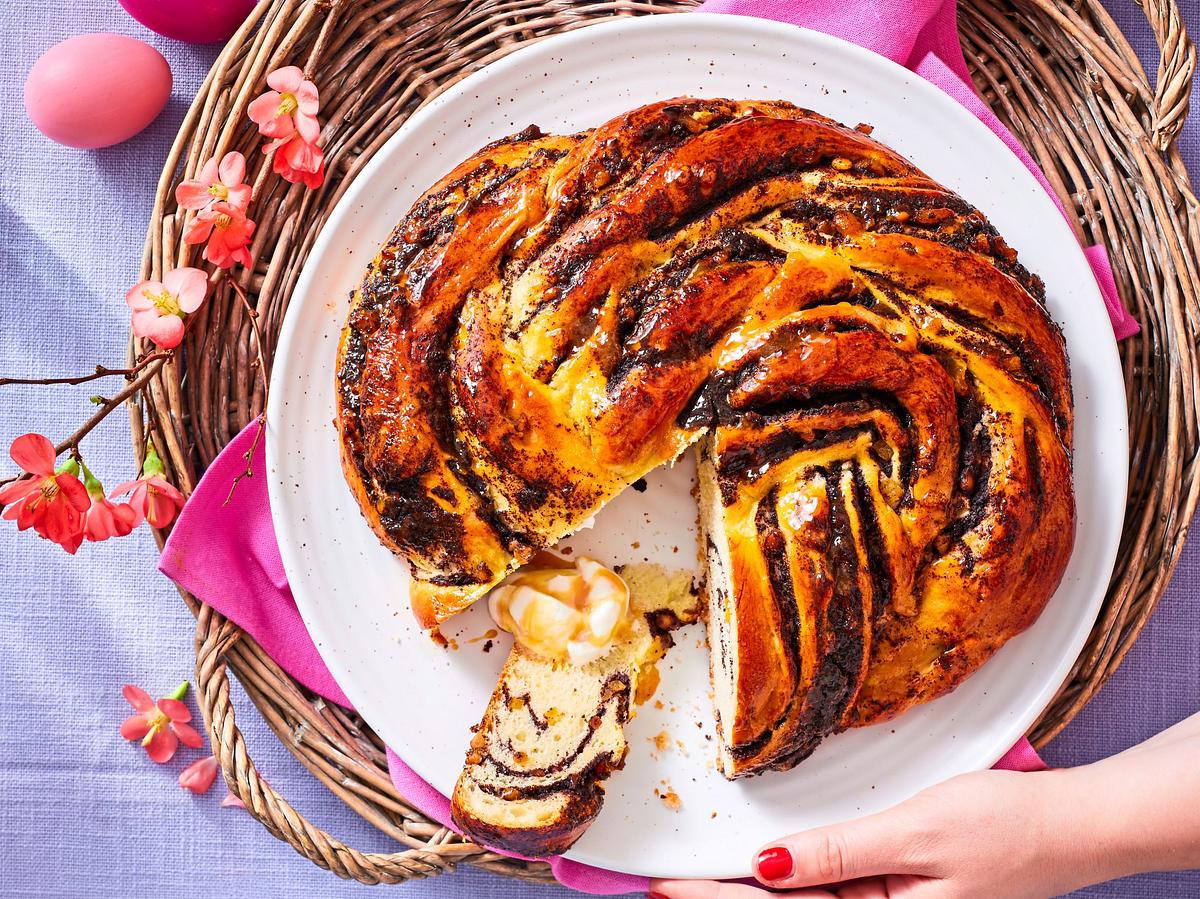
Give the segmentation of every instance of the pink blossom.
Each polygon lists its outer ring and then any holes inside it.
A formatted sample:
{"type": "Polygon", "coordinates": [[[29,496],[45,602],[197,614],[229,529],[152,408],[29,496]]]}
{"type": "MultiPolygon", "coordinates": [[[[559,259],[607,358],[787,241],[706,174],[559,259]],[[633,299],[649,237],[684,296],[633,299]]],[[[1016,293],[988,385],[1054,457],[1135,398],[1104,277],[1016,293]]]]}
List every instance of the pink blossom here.
{"type": "Polygon", "coordinates": [[[77,464],[72,458],[56,469],[56,452],[50,440],[40,434],[25,434],[15,439],[10,448],[10,456],[30,477],[15,481],[0,489],[0,506],[4,507],[2,518],[16,521],[20,531],[31,527],[42,537],[58,544],[70,554],[74,554],[82,543],[84,535],[83,515],[89,504],[87,491],[76,475],[79,469],[77,464]]]}
{"type": "Polygon", "coordinates": [[[83,515],[83,531],[84,539],[98,542],[113,537],[124,537],[138,525],[138,515],[129,503],[111,503],[104,495],[104,487],[86,465],[79,465],[83,470],[83,484],[91,500],[91,504],[83,515]]]}
{"type": "Polygon", "coordinates": [[[197,795],[205,793],[210,789],[216,778],[218,770],[218,761],[215,756],[210,755],[191,764],[181,772],[178,778],[179,786],[197,795]]]}
{"type": "Polygon", "coordinates": [[[159,474],[151,477],[145,477],[119,485],[110,496],[117,496],[132,492],[129,504],[137,515],[137,522],[148,521],[154,528],[164,528],[172,522],[178,509],[183,508],[185,497],[159,474]]]}
{"type": "Polygon", "coordinates": [[[136,336],[149,339],[161,348],[168,349],[178,346],[184,334],[184,317],[201,306],[206,296],[208,287],[207,276],[203,270],[189,267],[180,267],[168,271],[161,281],[146,280],[135,285],[126,293],[126,301],[132,310],[132,330],[136,336]]]}
{"type": "Polygon", "coordinates": [[[236,263],[249,266],[253,263],[248,247],[256,227],[255,223],[246,216],[244,211],[225,201],[217,201],[207,208],[200,211],[184,231],[183,238],[186,243],[197,244],[206,242],[204,258],[221,268],[227,268],[236,263]]]}
{"type": "Polygon", "coordinates": [[[83,531],[85,539],[96,542],[129,534],[138,523],[138,515],[128,503],[115,504],[106,499],[103,487],[86,465],[82,465],[84,484],[91,502],[83,517],[83,531]]]}
{"type": "Polygon", "coordinates": [[[263,147],[265,153],[273,153],[272,170],[292,183],[303,183],[311,189],[319,187],[324,181],[324,155],[318,144],[320,126],[317,118],[319,99],[315,85],[304,77],[300,68],[293,66],[275,70],[266,80],[273,89],[252,102],[248,109],[249,116],[258,126],[261,134],[272,140],[263,147]]]}
{"type": "Polygon", "coordinates": [[[178,510],[186,503],[184,495],[164,478],[164,467],[152,444],[147,446],[147,453],[140,478],[121,484],[110,494],[110,498],[132,492],[129,503],[136,515],[135,526],[143,520],[148,521],[153,528],[164,528],[172,522],[178,510]]]}
{"type": "Polygon", "coordinates": [[[246,160],[240,152],[229,152],[218,162],[216,157],[209,159],[200,170],[197,178],[183,181],[176,187],[175,196],[180,207],[197,211],[206,209],[217,202],[227,202],[235,208],[244,212],[251,201],[252,187],[244,181],[246,170],[246,160]]]}
{"type": "Polygon", "coordinates": [[[150,759],[159,764],[168,762],[175,754],[180,742],[191,748],[200,748],[204,741],[200,734],[188,724],[192,716],[186,705],[181,701],[189,686],[185,680],[171,696],[154,701],[146,692],[131,684],[125,684],[121,692],[137,713],[126,719],[120,727],[120,735],[129,741],[140,740],[150,759]]]}
{"type": "Polygon", "coordinates": [[[288,138],[297,132],[305,142],[314,143],[321,132],[317,116],[319,109],[319,95],[314,82],[305,79],[302,70],[294,65],[274,70],[267,77],[267,83],[273,89],[261,95],[249,104],[248,115],[257,125],[262,135],[271,139],[288,138]]]}
{"type": "Polygon", "coordinates": [[[306,141],[297,134],[287,138],[280,138],[264,146],[264,152],[275,151],[272,161],[272,170],[288,181],[294,183],[302,183],[311,189],[316,189],[323,183],[325,172],[323,151],[314,143],[306,141]]]}
{"type": "Polygon", "coordinates": [[[102,497],[93,499],[92,504],[84,515],[84,535],[87,540],[98,542],[114,537],[127,536],[138,523],[138,515],[128,503],[115,504],[102,497]]]}

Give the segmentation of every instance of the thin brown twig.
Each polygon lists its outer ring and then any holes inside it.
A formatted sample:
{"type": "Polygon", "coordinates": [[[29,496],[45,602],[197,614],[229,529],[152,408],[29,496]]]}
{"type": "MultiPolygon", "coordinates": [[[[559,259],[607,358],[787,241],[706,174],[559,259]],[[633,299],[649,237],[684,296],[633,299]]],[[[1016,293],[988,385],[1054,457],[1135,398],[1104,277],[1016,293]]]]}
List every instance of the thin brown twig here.
{"type": "Polygon", "coordinates": [[[146,438],[147,447],[153,446],[154,436],[159,435],[160,443],[165,444],[165,436],[162,431],[162,425],[155,406],[152,389],[142,390],[138,397],[131,399],[131,403],[141,403],[148,423],[146,438]]]}
{"type": "Polygon", "coordinates": [[[222,504],[223,507],[228,505],[231,501],[237,486],[243,478],[253,477],[252,461],[265,430],[265,411],[257,416],[258,427],[255,432],[251,445],[243,455],[246,462],[244,470],[234,477],[227,495],[222,504]]]}
{"type": "Polygon", "coordinates": [[[140,375],[113,397],[101,400],[99,409],[74,433],[56,446],[56,452],[60,453],[67,449],[77,448],[79,441],[98,425],[104,418],[123,403],[142,389],[161,370],[169,355],[156,360],[144,369],[140,375]]]}
{"type": "Polygon", "coordinates": [[[150,354],[140,359],[134,366],[127,368],[111,368],[98,364],[94,372],[86,375],[42,378],[28,378],[0,377],[0,386],[17,385],[76,385],[111,376],[123,376],[128,379],[156,360],[169,358],[174,351],[167,351],[150,354]]]}
{"type": "Polygon", "coordinates": [[[222,505],[227,506],[231,501],[235,490],[242,479],[253,477],[253,457],[263,437],[266,425],[265,410],[269,395],[269,383],[263,351],[263,340],[259,324],[259,312],[250,301],[243,287],[234,278],[229,277],[229,284],[241,302],[250,322],[255,341],[256,357],[255,364],[262,380],[264,392],[264,410],[257,415],[258,426],[251,444],[244,456],[246,463],[245,469],[233,479],[227,496],[222,505]]]}

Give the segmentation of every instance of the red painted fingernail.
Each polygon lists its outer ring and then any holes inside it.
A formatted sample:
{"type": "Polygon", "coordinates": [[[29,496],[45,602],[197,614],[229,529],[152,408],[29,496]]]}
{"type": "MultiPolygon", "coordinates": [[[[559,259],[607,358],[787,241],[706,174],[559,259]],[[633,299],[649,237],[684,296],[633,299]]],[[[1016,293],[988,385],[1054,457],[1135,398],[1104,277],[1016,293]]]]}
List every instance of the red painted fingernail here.
{"type": "Polygon", "coordinates": [[[793,871],[793,861],[789,851],[783,847],[770,847],[760,852],[758,856],[756,866],[760,877],[765,880],[774,881],[788,877],[793,871]]]}
{"type": "Polygon", "coordinates": [[[668,897],[664,894],[657,892],[652,891],[647,893],[647,899],[671,899],[668,897]]]}

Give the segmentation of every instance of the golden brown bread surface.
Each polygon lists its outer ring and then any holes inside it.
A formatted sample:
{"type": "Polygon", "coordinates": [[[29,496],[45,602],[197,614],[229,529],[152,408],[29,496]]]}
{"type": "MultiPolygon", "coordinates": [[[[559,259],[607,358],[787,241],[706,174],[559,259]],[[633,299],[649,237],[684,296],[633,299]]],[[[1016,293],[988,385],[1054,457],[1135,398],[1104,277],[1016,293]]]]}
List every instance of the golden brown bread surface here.
{"type": "Polygon", "coordinates": [[[413,566],[415,612],[427,624],[444,621],[537,551],[569,533],[636,478],[700,444],[713,677],[726,776],[794,765],[828,732],[885,718],[949,691],[1037,617],[1061,577],[1074,540],[1070,384],[1062,336],[1042,308],[1042,287],[979,212],[867,135],[786,103],[680,99],[638,108],[589,132],[562,137],[529,130],[484,148],[432,187],[398,226],[357,292],[340,348],[338,395],[345,472],[372,528],[413,566]]]}

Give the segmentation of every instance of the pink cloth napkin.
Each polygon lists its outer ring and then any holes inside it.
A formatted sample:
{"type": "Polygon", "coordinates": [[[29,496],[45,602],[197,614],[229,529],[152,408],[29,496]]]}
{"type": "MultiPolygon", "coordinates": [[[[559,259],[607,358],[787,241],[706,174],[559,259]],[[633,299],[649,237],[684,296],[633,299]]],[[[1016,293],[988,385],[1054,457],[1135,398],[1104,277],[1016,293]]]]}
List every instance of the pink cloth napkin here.
{"type": "MultiPolygon", "coordinates": [[[[232,479],[244,468],[244,453],[250,448],[256,423],[241,432],[213,463],[185,507],[165,547],[159,565],[161,571],[247,631],[289,673],[311,690],[341,705],[350,705],[318,654],[293,601],[273,531],[264,477],[241,480],[228,507],[223,505],[232,479]]],[[[812,28],[852,41],[904,65],[942,89],[981,120],[1006,143],[1054,198],[1046,179],[1029,156],[974,93],[957,39],[955,0],[846,0],[834,5],[819,0],[707,0],[702,11],[754,15],[812,28]]],[[[645,891],[646,878],[598,869],[558,857],[550,862],[558,881],[583,892],[598,894],[645,891]]],[[[450,826],[449,801],[388,751],[389,771],[398,790],[433,819],[450,826]]],[[[1106,252],[1100,246],[1084,249],[1099,283],[1117,338],[1124,338],[1140,330],[1118,298],[1106,252]]],[[[1010,770],[1040,770],[1046,767],[1028,742],[1022,738],[995,766],[1010,770]]],[[[256,472],[266,471],[261,441],[252,464],[256,472]]]]}

